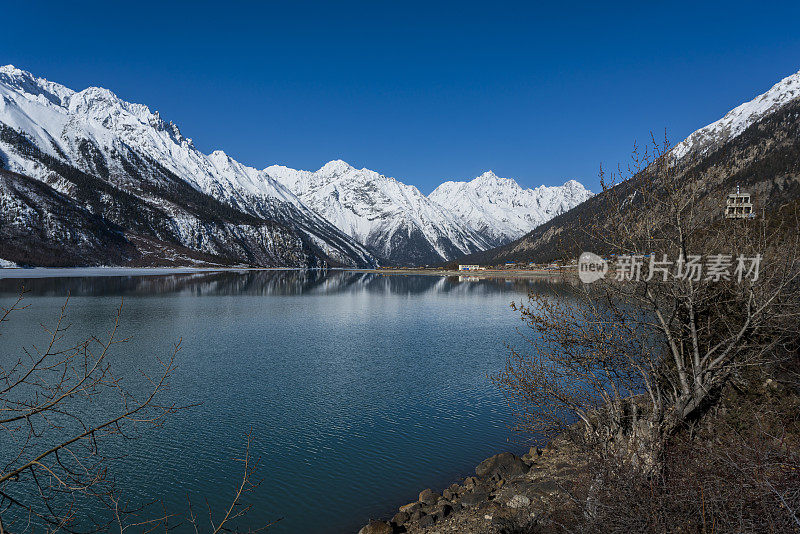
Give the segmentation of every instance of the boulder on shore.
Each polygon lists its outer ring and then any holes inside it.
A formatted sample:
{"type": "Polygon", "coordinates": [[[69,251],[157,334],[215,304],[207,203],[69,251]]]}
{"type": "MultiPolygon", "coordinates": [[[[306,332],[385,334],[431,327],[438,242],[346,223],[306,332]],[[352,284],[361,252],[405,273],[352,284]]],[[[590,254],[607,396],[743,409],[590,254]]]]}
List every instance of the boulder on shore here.
{"type": "Polygon", "coordinates": [[[391,523],[394,523],[396,525],[401,525],[409,521],[410,517],[410,514],[404,511],[399,511],[392,517],[391,523]]]}
{"type": "Polygon", "coordinates": [[[488,493],[484,491],[474,491],[465,494],[461,499],[460,503],[462,507],[475,507],[487,501],[488,497],[488,493]]]}
{"type": "Polygon", "coordinates": [[[432,505],[436,504],[440,496],[428,488],[420,492],[418,500],[422,503],[426,505],[432,505]]]}
{"type": "Polygon", "coordinates": [[[416,511],[421,508],[421,506],[419,502],[413,502],[408,504],[407,504],[399,508],[399,511],[408,513],[409,515],[414,513],[416,511]]]}
{"type": "Polygon", "coordinates": [[[504,452],[486,459],[476,467],[476,475],[481,478],[485,478],[497,475],[501,478],[507,479],[527,473],[530,467],[521,459],[512,453],[504,452]]]}
{"type": "Polygon", "coordinates": [[[381,521],[376,520],[372,520],[365,526],[360,530],[358,534],[393,534],[393,528],[389,523],[381,521]]]}
{"type": "Polygon", "coordinates": [[[520,508],[527,507],[531,502],[527,496],[519,494],[515,494],[507,503],[507,506],[511,508],[520,508]]]}

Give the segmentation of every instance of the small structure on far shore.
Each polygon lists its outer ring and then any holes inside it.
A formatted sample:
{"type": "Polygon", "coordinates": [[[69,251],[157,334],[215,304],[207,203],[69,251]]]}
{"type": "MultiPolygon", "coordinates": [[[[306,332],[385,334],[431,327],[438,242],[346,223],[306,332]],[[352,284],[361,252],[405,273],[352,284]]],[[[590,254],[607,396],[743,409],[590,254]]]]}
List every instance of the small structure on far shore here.
{"type": "Polygon", "coordinates": [[[458,270],[461,271],[471,271],[482,270],[480,266],[479,265],[465,264],[459,264],[458,266],[458,270]]]}
{"type": "Polygon", "coordinates": [[[735,193],[732,193],[728,195],[725,208],[725,218],[731,219],[748,218],[754,217],[753,205],[751,201],[751,197],[749,193],[741,193],[738,185],[735,193]]]}

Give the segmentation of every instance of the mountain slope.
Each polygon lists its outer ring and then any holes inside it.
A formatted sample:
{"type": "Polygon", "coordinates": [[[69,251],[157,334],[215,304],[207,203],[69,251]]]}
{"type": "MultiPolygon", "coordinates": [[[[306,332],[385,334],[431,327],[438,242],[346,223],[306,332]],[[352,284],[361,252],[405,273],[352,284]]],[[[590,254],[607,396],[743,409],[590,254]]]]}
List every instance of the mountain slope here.
{"type": "Polygon", "coordinates": [[[131,225],[149,237],[232,262],[263,262],[267,264],[305,265],[323,261],[352,266],[374,266],[375,260],[362,246],[310,210],[294,195],[263,172],[244,166],[219,151],[206,156],[195,148],[191,140],[184,138],[177,127],[142,105],[125,102],[106,89],[90,88],[77,92],[10,66],[0,67],[0,121],[3,137],[0,141],[0,162],[5,170],[41,181],[59,193],[76,201],[76,191],[84,191],[75,183],[74,174],[83,174],[81,180],[97,179],[103,185],[110,200],[128,194],[143,202],[142,211],[127,212],[132,221],[123,221],[103,202],[90,208],[110,222],[126,228],[142,217],[151,217],[157,211],[160,227],[157,231],[146,224],[131,225]],[[251,227],[279,228],[294,252],[288,256],[259,251],[257,241],[247,242],[246,251],[225,248],[233,242],[214,235],[220,229],[213,225],[241,225],[241,220],[251,227]],[[298,243],[303,254],[296,255],[298,243]]]}
{"type": "Polygon", "coordinates": [[[747,128],[761,119],[800,97],[800,71],[781,80],[766,92],[728,112],[723,118],[694,132],[674,148],[675,154],[681,159],[691,152],[698,152],[703,154],[718,147],[742,134],[747,128]]]}
{"type": "Polygon", "coordinates": [[[265,172],[292,191],[308,206],[344,232],[366,246],[372,253],[392,264],[420,264],[435,263],[468,253],[489,248],[490,241],[463,225],[454,214],[425,197],[417,188],[367,169],[356,169],[340,160],[330,162],[315,172],[296,170],[281,166],[267,167],[265,172]]]}
{"type": "MultiPolygon", "coordinates": [[[[695,202],[704,208],[707,219],[721,217],[726,196],[739,186],[753,196],[757,208],[771,211],[788,202],[796,201],[800,195],[800,72],[781,81],[766,93],[736,108],[720,120],[695,132],[672,150],[679,159],[687,187],[696,183],[697,193],[695,202]]],[[[603,253],[582,229],[602,224],[597,215],[607,212],[607,201],[610,195],[622,192],[623,196],[635,187],[637,176],[610,190],[596,195],[582,204],[542,225],[520,239],[501,247],[461,258],[460,262],[494,264],[510,261],[525,261],[546,262],[559,259],[576,259],[583,250],[603,253]]]]}
{"type": "Polygon", "coordinates": [[[0,169],[0,258],[24,265],[59,266],[94,265],[135,265],[139,266],[200,264],[309,265],[320,260],[311,255],[298,236],[282,225],[244,214],[183,184],[186,190],[146,187],[137,194],[123,191],[92,175],[70,166],[42,152],[20,133],[0,124],[0,146],[12,153],[21,153],[47,172],[47,179],[58,184],[57,189],[37,179],[0,169]]]}
{"type": "Polygon", "coordinates": [[[512,179],[498,177],[491,170],[468,182],[445,181],[429,195],[430,199],[454,213],[472,230],[484,236],[496,247],[521,237],[536,227],[558,215],[567,211],[589,198],[593,194],[576,181],[571,179],[561,186],[548,187],[543,185],[533,189],[523,189],[512,179]]]}
{"type": "Polygon", "coordinates": [[[260,170],[246,166],[221,151],[203,155],[177,127],[143,105],[126,102],[107,89],[92,87],[78,92],[10,66],[0,67],[0,169],[4,169],[4,200],[12,211],[3,215],[6,227],[0,229],[0,258],[19,262],[66,265],[71,263],[142,264],[206,262],[294,266],[328,264],[358,267],[375,266],[377,257],[398,265],[436,263],[507,242],[589,196],[589,192],[573,180],[561,187],[524,190],[514,182],[488,173],[468,183],[446,182],[427,198],[415,187],[367,169],[356,169],[341,161],[332,161],[314,173],[275,166],[260,170]],[[67,235],[68,222],[57,215],[72,212],[80,221],[77,242],[67,235]],[[32,231],[23,237],[13,225],[27,219],[32,231]],[[39,182],[51,191],[36,188],[26,177],[39,182]],[[50,234],[49,221],[62,231],[50,234]]]}

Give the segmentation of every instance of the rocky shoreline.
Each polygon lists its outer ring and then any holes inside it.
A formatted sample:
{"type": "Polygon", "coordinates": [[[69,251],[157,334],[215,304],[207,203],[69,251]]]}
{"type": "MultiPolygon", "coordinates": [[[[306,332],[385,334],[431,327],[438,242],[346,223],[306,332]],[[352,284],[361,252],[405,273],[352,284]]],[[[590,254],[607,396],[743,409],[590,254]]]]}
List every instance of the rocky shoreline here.
{"type": "Polygon", "coordinates": [[[424,534],[452,532],[481,533],[499,533],[528,528],[547,523],[549,514],[557,506],[563,506],[569,498],[568,489],[586,464],[567,437],[559,437],[543,449],[533,447],[522,458],[506,451],[488,458],[475,467],[475,475],[453,484],[438,493],[430,489],[422,490],[417,501],[401,506],[392,519],[371,521],[360,530],[358,534],[390,534],[401,533],[424,534]]]}

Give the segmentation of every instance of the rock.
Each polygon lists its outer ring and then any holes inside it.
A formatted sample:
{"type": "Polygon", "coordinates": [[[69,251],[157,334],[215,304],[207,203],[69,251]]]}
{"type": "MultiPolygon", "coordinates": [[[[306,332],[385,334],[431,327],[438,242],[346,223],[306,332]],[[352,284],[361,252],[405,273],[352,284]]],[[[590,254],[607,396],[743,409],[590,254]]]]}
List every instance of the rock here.
{"type": "Polygon", "coordinates": [[[436,504],[440,496],[435,493],[429,488],[422,491],[419,495],[419,501],[424,504],[429,505],[436,504]]]}
{"type": "Polygon", "coordinates": [[[461,505],[464,507],[474,507],[479,505],[487,500],[488,496],[487,492],[479,491],[474,491],[465,494],[461,499],[461,505]]]}
{"type": "Polygon", "coordinates": [[[369,522],[369,524],[365,526],[360,530],[358,534],[393,534],[393,530],[392,526],[388,523],[381,521],[374,520],[369,522]]]}
{"type": "Polygon", "coordinates": [[[543,450],[533,445],[528,452],[523,455],[521,459],[527,464],[531,465],[536,462],[539,456],[543,455],[543,450]]]}
{"type": "Polygon", "coordinates": [[[452,506],[448,504],[444,504],[439,507],[439,508],[436,513],[437,517],[444,518],[451,514],[453,510],[452,506]]]}
{"type": "Polygon", "coordinates": [[[460,495],[463,491],[463,487],[457,484],[452,484],[448,489],[455,495],[460,495]]]}
{"type": "Polygon", "coordinates": [[[465,484],[464,484],[467,489],[473,488],[477,485],[478,481],[479,480],[475,477],[467,477],[465,480],[465,484]]]}
{"type": "Polygon", "coordinates": [[[480,463],[476,468],[476,476],[483,478],[497,475],[503,478],[509,478],[527,473],[529,467],[520,458],[509,452],[505,452],[493,456],[480,463]]]}
{"type": "Polygon", "coordinates": [[[413,513],[421,508],[421,506],[419,502],[414,502],[400,507],[399,509],[401,512],[405,512],[409,514],[413,514],[413,513]]]}
{"type": "Polygon", "coordinates": [[[422,528],[430,526],[434,524],[436,520],[435,516],[430,515],[426,515],[419,519],[419,527],[422,528]]]}
{"type": "Polygon", "coordinates": [[[531,502],[529,498],[525,496],[520,494],[516,494],[507,502],[507,506],[511,508],[521,508],[529,506],[531,502]]]}
{"type": "Polygon", "coordinates": [[[455,496],[452,491],[448,488],[448,489],[443,490],[442,494],[444,498],[448,500],[452,500],[455,496]]]}
{"type": "Polygon", "coordinates": [[[418,521],[423,517],[426,515],[422,510],[418,509],[411,514],[410,520],[413,521],[418,521]]]}
{"type": "Polygon", "coordinates": [[[530,486],[530,481],[515,481],[507,484],[499,491],[497,496],[499,502],[504,503],[508,502],[511,499],[517,494],[528,495],[529,493],[528,489],[530,486]]]}
{"type": "Polygon", "coordinates": [[[400,511],[392,518],[391,523],[397,525],[401,525],[409,521],[410,517],[410,514],[404,511],[400,511]]]}
{"type": "Polygon", "coordinates": [[[531,489],[539,493],[546,494],[552,494],[557,492],[562,491],[558,483],[550,479],[545,480],[533,482],[530,486],[531,489]]]}

